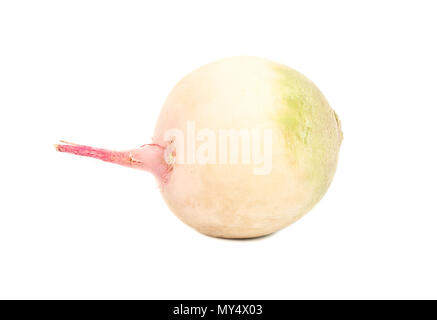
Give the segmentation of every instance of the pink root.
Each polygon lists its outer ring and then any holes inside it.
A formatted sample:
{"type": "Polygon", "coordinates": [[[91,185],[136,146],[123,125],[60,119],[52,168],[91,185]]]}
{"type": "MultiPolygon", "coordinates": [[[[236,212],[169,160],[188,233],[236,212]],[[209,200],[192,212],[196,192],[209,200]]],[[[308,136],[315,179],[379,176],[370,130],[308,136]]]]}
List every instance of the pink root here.
{"type": "Polygon", "coordinates": [[[64,144],[55,144],[56,151],[68,153],[82,156],[95,158],[104,161],[132,168],[144,170],[152,173],[162,183],[166,183],[172,168],[164,161],[164,152],[165,148],[156,144],[147,144],[140,147],[140,148],[123,151],[114,151],[82,145],[61,141],[64,144]]]}

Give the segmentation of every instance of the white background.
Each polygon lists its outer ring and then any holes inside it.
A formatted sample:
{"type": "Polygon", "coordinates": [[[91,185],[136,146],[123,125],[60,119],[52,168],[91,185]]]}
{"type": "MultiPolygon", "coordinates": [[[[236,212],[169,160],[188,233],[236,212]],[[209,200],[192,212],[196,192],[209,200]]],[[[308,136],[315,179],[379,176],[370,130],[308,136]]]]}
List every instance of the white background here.
{"type": "Polygon", "coordinates": [[[0,5],[0,189],[0,298],[332,298],[437,298],[436,122],[437,90],[436,4],[432,1],[228,1],[88,1],[2,1],[0,5]],[[203,236],[180,222],[166,206],[152,177],[145,173],[97,161],[54,152],[53,144],[61,139],[114,149],[135,147],[149,142],[160,107],[174,84],[187,73],[205,63],[233,55],[256,55],[286,64],[305,74],[318,85],[342,120],[344,136],[336,178],[324,199],[303,219],[272,236],[248,241],[221,240],[203,236]]]}

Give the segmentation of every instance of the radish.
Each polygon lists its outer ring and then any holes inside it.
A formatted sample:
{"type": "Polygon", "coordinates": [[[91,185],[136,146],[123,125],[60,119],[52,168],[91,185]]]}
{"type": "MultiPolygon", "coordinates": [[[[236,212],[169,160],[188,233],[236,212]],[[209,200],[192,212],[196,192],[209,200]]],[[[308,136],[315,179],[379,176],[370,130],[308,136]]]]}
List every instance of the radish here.
{"type": "Polygon", "coordinates": [[[55,146],[58,151],[91,157],[129,167],[149,171],[156,177],[162,194],[169,207],[186,224],[207,235],[226,238],[251,238],[270,234],[294,222],[310,210],[325,194],[335,173],[342,134],[339,119],[317,87],[303,75],[288,67],[268,60],[254,57],[233,57],[220,60],[201,67],[188,75],[177,84],[166,100],[156,126],[152,143],[127,151],[112,151],[64,142],[55,146]]]}

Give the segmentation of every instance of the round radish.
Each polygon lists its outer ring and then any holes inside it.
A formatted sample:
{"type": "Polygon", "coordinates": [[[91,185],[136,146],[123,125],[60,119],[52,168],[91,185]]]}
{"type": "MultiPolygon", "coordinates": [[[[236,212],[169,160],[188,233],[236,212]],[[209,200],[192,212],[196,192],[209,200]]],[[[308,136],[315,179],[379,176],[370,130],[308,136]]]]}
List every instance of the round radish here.
{"type": "Polygon", "coordinates": [[[58,151],[92,157],[126,166],[145,170],[154,174],[157,179],[163,196],[169,207],[182,221],[205,234],[217,237],[232,238],[249,238],[270,234],[294,222],[306,213],[320,200],[327,190],[335,173],[342,136],[339,119],[317,87],[303,75],[288,67],[268,60],[252,57],[234,57],[217,61],[204,66],[189,74],[176,85],[165,102],[156,126],[152,143],[139,148],[123,151],[112,151],[64,142],[55,146],[58,151]]]}

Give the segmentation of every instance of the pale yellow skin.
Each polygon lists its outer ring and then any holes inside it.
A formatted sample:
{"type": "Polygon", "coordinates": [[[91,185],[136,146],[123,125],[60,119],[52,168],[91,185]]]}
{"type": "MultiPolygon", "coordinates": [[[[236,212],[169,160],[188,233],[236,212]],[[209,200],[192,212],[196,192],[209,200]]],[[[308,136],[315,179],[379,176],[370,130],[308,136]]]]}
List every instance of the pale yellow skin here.
{"type": "Polygon", "coordinates": [[[264,59],[252,57],[233,57],[217,61],[199,68],[180,81],[171,92],[164,105],[155,130],[154,142],[163,145],[168,145],[168,141],[164,141],[164,135],[167,130],[175,128],[185,131],[188,120],[195,120],[197,128],[230,129],[261,127],[273,129],[273,153],[272,172],[267,175],[254,175],[253,168],[258,166],[243,164],[175,164],[168,180],[161,188],[162,194],[171,210],[184,222],[202,233],[215,237],[232,238],[251,238],[270,234],[294,222],[310,210],[324,195],[334,176],[342,135],[338,118],[316,86],[301,74],[285,66],[264,59]]]}

